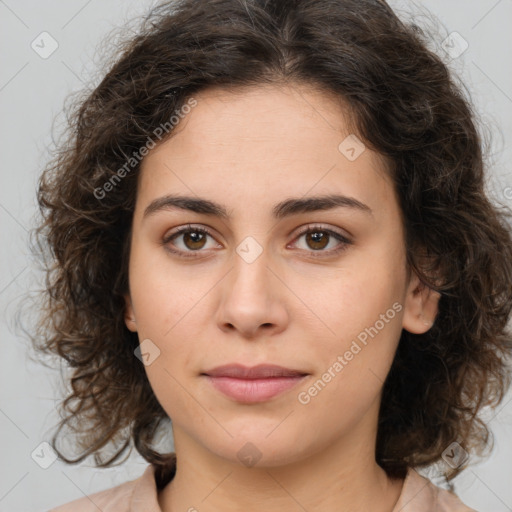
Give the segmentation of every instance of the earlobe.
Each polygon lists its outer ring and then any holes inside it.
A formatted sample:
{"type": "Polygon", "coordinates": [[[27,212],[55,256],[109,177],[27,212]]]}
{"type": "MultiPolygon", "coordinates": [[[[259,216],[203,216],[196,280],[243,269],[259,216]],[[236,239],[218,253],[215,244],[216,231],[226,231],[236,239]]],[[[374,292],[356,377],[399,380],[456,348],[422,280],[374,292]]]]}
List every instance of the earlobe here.
{"type": "Polygon", "coordinates": [[[402,326],[405,330],[415,334],[422,334],[428,331],[432,326],[438,312],[438,305],[441,294],[421,282],[415,273],[409,285],[406,298],[402,326]]]}
{"type": "Polygon", "coordinates": [[[124,317],[125,323],[128,329],[133,332],[137,332],[137,327],[135,315],[133,309],[133,305],[130,297],[128,293],[125,297],[125,312],[124,317]]]}

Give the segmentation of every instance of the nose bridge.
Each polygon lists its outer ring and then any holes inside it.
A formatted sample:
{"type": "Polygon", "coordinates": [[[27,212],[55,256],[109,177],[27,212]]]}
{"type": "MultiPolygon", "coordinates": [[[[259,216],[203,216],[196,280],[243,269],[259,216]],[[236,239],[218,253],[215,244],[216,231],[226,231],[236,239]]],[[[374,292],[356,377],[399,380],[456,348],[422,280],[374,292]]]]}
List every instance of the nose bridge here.
{"type": "Polygon", "coordinates": [[[254,236],[250,235],[244,237],[235,248],[233,278],[244,284],[249,284],[258,288],[262,285],[268,284],[268,266],[270,258],[270,252],[268,238],[263,239],[265,235],[260,235],[259,240],[254,236]]]}
{"type": "MultiPolygon", "coordinates": [[[[275,285],[270,267],[274,270],[277,261],[272,251],[278,247],[275,238],[275,220],[268,213],[270,209],[268,198],[259,195],[255,197],[245,196],[240,204],[231,232],[233,237],[234,247],[232,248],[231,263],[232,267],[228,281],[231,288],[236,286],[236,289],[231,289],[229,293],[237,295],[239,291],[245,295],[247,287],[254,292],[263,292],[265,288],[271,287],[275,285]],[[251,207],[256,203],[262,206],[258,208],[251,207]],[[247,207],[243,207],[244,203],[247,207]]],[[[245,301],[246,297],[239,297],[245,301]]]]}
{"type": "Polygon", "coordinates": [[[252,317],[262,320],[270,314],[272,310],[277,310],[278,306],[275,302],[279,297],[278,285],[279,281],[274,276],[275,271],[273,263],[274,259],[272,255],[270,237],[266,236],[263,230],[261,235],[245,236],[237,245],[233,253],[231,270],[225,282],[223,293],[223,305],[233,314],[233,318],[252,317]]]}
{"type": "MultiPolygon", "coordinates": [[[[266,271],[266,265],[269,263],[272,240],[271,224],[267,224],[265,217],[265,208],[256,211],[250,208],[240,208],[239,212],[239,216],[233,227],[234,241],[235,245],[234,248],[233,261],[235,265],[235,272],[243,274],[244,279],[256,273],[259,274],[266,271]]],[[[262,198],[254,198],[246,197],[247,202],[251,202],[257,200],[260,204],[264,204],[262,198]]]]}
{"type": "Polygon", "coordinates": [[[262,222],[256,228],[254,222],[247,218],[243,229],[236,229],[235,244],[230,264],[230,270],[223,281],[216,316],[216,321],[219,328],[226,331],[233,328],[245,337],[254,339],[260,328],[263,336],[268,336],[272,327],[272,334],[277,334],[287,327],[289,321],[288,308],[283,298],[282,282],[273,274],[279,274],[278,258],[274,258],[273,249],[276,245],[273,241],[273,235],[262,222]]]}

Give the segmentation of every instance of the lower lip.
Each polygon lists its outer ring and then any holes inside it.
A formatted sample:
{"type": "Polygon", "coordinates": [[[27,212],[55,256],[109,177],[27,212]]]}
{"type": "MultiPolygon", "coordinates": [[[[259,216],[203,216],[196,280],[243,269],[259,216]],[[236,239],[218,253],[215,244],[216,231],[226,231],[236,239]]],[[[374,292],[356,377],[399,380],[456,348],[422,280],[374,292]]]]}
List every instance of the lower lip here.
{"type": "Polygon", "coordinates": [[[263,402],[292,388],[304,379],[307,375],[292,377],[279,377],[255,379],[242,379],[227,377],[213,377],[207,375],[209,382],[217,389],[227,396],[239,402],[252,403],[263,402]]]}

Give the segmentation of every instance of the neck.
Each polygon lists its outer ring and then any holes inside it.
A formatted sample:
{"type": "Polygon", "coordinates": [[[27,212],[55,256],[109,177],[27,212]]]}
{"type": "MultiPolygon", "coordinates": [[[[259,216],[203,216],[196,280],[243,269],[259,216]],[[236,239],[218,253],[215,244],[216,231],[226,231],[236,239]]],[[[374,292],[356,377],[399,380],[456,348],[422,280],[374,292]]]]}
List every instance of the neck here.
{"type": "Polygon", "coordinates": [[[219,511],[228,512],[243,510],[250,512],[263,510],[284,512],[302,510],[322,510],[326,512],[359,511],[392,512],[401,492],[404,479],[390,479],[385,472],[375,461],[372,447],[367,444],[348,443],[340,440],[321,452],[306,456],[297,456],[299,460],[282,465],[246,467],[242,464],[216,455],[191,441],[178,427],[174,431],[177,461],[175,478],[159,493],[159,501],[162,512],[175,512],[179,510],[209,512],[219,511]]]}

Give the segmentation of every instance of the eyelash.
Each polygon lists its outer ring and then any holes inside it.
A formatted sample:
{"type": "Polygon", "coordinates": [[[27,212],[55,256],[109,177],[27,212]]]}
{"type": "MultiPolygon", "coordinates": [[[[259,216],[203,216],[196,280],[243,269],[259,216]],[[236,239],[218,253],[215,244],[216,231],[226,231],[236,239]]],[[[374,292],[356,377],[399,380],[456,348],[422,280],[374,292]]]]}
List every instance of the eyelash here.
{"type": "MultiPolygon", "coordinates": [[[[319,232],[326,233],[332,236],[342,244],[338,248],[327,251],[319,250],[317,251],[311,250],[311,256],[315,258],[329,257],[338,254],[347,249],[353,242],[344,236],[337,232],[317,225],[311,225],[305,230],[298,234],[295,240],[297,240],[304,235],[310,233],[319,232]]],[[[192,254],[202,252],[201,250],[193,251],[184,251],[171,249],[167,244],[172,240],[182,234],[193,232],[205,234],[213,238],[214,238],[211,232],[207,229],[203,227],[194,227],[190,225],[179,227],[175,232],[173,232],[162,240],[161,244],[170,252],[184,258],[193,258],[200,257],[192,254]],[[189,255],[184,255],[187,253],[193,253],[189,255]]]]}

